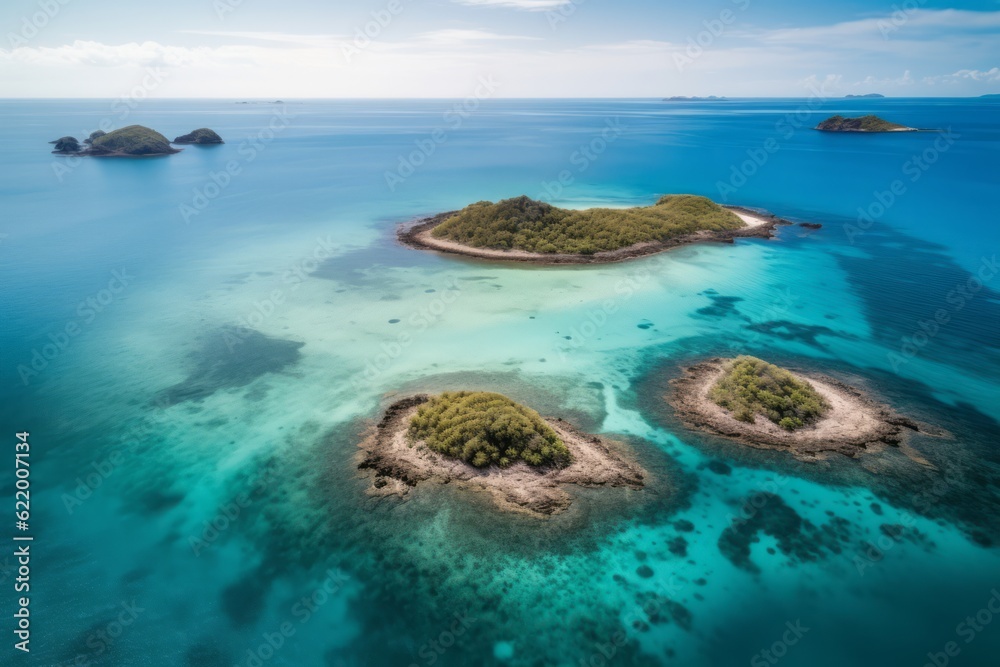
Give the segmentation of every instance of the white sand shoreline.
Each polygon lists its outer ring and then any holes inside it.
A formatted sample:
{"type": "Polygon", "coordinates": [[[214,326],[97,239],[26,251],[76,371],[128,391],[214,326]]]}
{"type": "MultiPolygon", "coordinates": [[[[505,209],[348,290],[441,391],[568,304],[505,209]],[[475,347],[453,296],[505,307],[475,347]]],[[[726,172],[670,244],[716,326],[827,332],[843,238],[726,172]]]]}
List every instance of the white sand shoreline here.
{"type": "Polygon", "coordinates": [[[793,224],[774,215],[760,214],[737,206],[725,206],[744,222],[744,227],[733,230],[717,231],[704,230],[658,242],[652,241],[610,251],[604,251],[589,255],[559,254],[544,254],[521,250],[505,250],[468,246],[451,240],[436,238],[432,235],[433,229],[455,213],[440,214],[409,225],[401,225],[397,231],[397,238],[404,245],[418,249],[431,250],[482,259],[550,264],[592,264],[620,262],[656,254],[674,248],[694,243],[722,242],[731,243],[738,238],[772,238],[777,225],[793,224]]]}
{"type": "Polygon", "coordinates": [[[749,214],[740,210],[732,210],[748,227],[756,227],[773,222],[773,219],[769,220],[759,216],[749,214]]]}

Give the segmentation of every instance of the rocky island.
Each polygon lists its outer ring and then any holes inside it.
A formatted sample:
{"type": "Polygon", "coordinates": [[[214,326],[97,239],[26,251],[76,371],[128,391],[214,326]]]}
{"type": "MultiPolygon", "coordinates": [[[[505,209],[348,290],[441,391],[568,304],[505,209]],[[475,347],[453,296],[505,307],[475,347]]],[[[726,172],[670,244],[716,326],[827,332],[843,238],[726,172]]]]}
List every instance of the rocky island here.
{"type": "MultiPolygon", "coordinates": [[[[915,421],[898,414],[860,390],[827,376],[791,372],[754,357],[742,356],[732,359],[712,359],[687,368],[685,374],[671,382],[672,390],[667,399],[683,423],[689,428],[710,432],[756,448],[790,450],[798,459],[815,459],[830,451],[854,457],[867,448],[883,445],[897,446],[905,442],[905,431],[928,431],[915,421]]],[[[907,450],[907,455],[923,463],[916,454],[907,450]]]]}
{"type": "Polygon", "coordinates": [[[822,131],[835,132],[866,132],[873,133],[918,131],[917,129],[890,122],[870,114],[864,116],[851,118],[835,115],[819,123],[815,129],[822,131]]]}
{"type": "Polygon", "coordinates": [[[175,138],[172,143],[177,144],[190,144],[205,145],[220,144],[224,143],[221,137],[214,131],[208,128],[199,128],[187,134],[175,138]]]}
{"type": "Polygon", "coordinates": [[[397,233],[400,242],[410,247],[482,258],[548,264],[579,264],[615,262],[644,256],[689,243],[712,241],[729,242],[742,237],[772,238],[776,225],[789,223],[775,217],[746,209],[722,206],[704,197],[691,195],[666,195],[652,206],[625,208],[564,209],[523,196],[496,202],[478,202],[459,211],[440,214],[400,228],[397,233]]]}
{"type": "Polygon", "coordinates": [[[75,137],[69,136],[65,136],[48,143],[55,145],[52,152],[56,154],[77,154],[82,150],[79,142],[75,137]]]}
{"type": "Polygon", "coordinates": [[[850,99],[867,98],[878,99],[885,98],[885,95],[877,93],[870,93],[866,94],[849,94],[845,96],[845,99],[850,99]]]}
{"type": "Polygon", "coordinates": [[[94,140],[95,140],[108,134],[104,131],[100,130],[96,130],[90,134],[88,138],[83,141],[87,144],[92,144],[94,140]]]}
{"type": "Polygon", "coordinates": [[[109,132],[99,130],[92,132],[82,145],[75,137],[66,136],[51,142],[56,147],[52,152],[57,155],[68,156],[121,157],[146,157],[168,155],[178,153],[181,149],[174,148],[170,143],[187,144],[219,144],[224,143],[218,134],[207,128],[200,128],[171,142],[161,133],[141,125],[132,125],[109,132]]]}
{"type": "Polygon", "coordinates": [[[56,147],[55,154],[66,155],[112,157],[137,157],[167,155],[179,152],[179,150],[172,147],[168,139],[160,133],[140,125],[131,125],[108,133],[94,132],[86,141],[90,148],[82,148],[74,137],[64,137],[53,142],[56,147]]]}
{"type": "Polygon", "coordinates": [[[372,481],[367,493],[376,496],[405,496],[421,483],[456,484],[462,488],[487,493],[499,509],[544,517],[565,511],[574,499],[565,486],[642,488],[647,474],[641,467],[627,459],[621,444],[579,431],[563,419],[541,417],[538,413],[498,393],[457,391],[431,396],[421,394],[400,400],[390,406],[367,438],[360,445],[358,468],[372,481]]]}

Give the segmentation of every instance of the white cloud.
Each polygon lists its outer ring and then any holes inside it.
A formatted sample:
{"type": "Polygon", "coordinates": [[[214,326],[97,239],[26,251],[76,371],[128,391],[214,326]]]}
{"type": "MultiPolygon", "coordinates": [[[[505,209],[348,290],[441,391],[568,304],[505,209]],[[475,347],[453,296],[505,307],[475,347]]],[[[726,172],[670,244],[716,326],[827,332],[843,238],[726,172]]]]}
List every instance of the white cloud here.
{"type": "Polygon", "coordinates": [[[929,77],[925,77],[923,81],[930,85],[934,85],[938,83],[953,84],[970,81],[979,82],[995,82],[1000,81],[1000,67],[994,67],[988,70],[968,69],[962,69],[950,74],[929,77]]]}
{"type": "MultiPolygon", "coordinates": [[[[203,34],[279,43],[283,46],[237,44],[193,47],[166,45],[152,41],[127,43],[115,45],[81,39],[58,47],[20,47],[9,50],[0,49],[0,64],[28,64],[50,66],[90,66],[94,67],[153,66],[202,66],[216,64],[250,64],[263,66],[293,63],[303,66],[333,67],[344,62],[342,48],[353,45],[351,38],[328,35],[301,35],[277,33],[207,32],[203,34]]],[[[406,41],[390,42],[373,42],[369,50],[373,53],[407,52],[417,55],[439,51],[456,52],[473,45],[537,39],[477,30],[459,30],[455,29],[422,33],[406,41]]]]}
{"type": "MultiPolygon", "coordinates": [[[[384,48],[396,49],[436,47],[443,46],[457,46],[470,44],[519,40],[535,40],[539,38],[514,35],[506,35],[478,29],[442,29],[420,33],[406,40],[396,41],[373,39],[372,42],[384,48]]],[[[348,35],[316,34],[298,34],[274,32],[251,32],[196,30],[180,31],[187,34],[195,34],[245,40],[280,43],[297,46],[324,48],[339,47],[354,40],[356,36],[348,35]]]]}
{"type": "Polygon", "coordinates": [[[554,9],[571,4],[573,0],[452,0],[458,4],[469,6],[485,6],[511,8],[530,11],[544,11],[554,9]]]}
{"type": "MultiPolygon", "coordinates": [[[[118,45],[109,45],[93,41],[77,40],[70,44],[54,47],[20,47],[8,51],[0,49],[0,63],[20,63],[46,65],[77,65],[103,67],[164,65],[176,66],[192,65],[217,54],[219,50],[206,47],[191,48],[166,46],[150,41],[139,43],[134,42],[118,45]]],[[[245,51],[244,47],[228,47],[233,54],[245,51]]]]}
{"type": "Polygon", "coordinates": [[[974,34],[980,30],[994,31],[1000,28],[1000,12],[979,12],[949,9],[945,10],[915,10],[909,13],[902,11],[888,15],[828,25],[779,29],[740,31],[740,35],[770,44],[817,46],[822,45],[843,48],[850,45],[857,46],[864,44],[874,46],[891,41],[925,36],[929,33],[954,35],[963,33],[974,34]]]}
{"type": "Polygon", "coordinates": [[[208,30],[182,30],[181,33],[242,39],[310,46],[327,46],[340,43],[346,36],[325,35],[321,34],[315,35],[271,32],[212,31],[208,30]]]}
{"type": "Polygon", "coordinates": [[[970,79],[977,81],[996,81],[1000,80],[1000,68],[994,67],[989,70],[983,71],[972,69],[966,69],[960,70],[951,75],[953,78],[970,79]]]}
{"type": "Polygon", "coordinates": [[[870,75],[861,81],[853,83],[853,87],[870,87],[874,86],[881,87],[892,87],[909,86],[915,83],[910,70],[905,70],[901,77],[878,77],[870,75]]]}
{"type": "Polygon", "coordinates": [[[794,95],[806,93],[809,81],[839,94],[865,92],[883,86],[918,94],[947,90],[948,94],[980,94],[994,87],[1000,73],[993,65],[1000,57],[993,21],[1000,25],[1000,12],[923,12],[910,17],[919,24],[931,17],[978,28],[913,40],[872,34],[872,19],[828,26],[797,29],[728,31],[694,52],[689,41],[629,40],[576,44],[473,28],[433,30],[397,39],[375,39],[360,49],[351,35],[295,34],[273,31],[184,31],[206,37],[200,45],[178,46],[149,41],[112,44],[81,40],[55,47],[28,46],[0,51],[0,89],[10,96],[115,96],[148,66],[172,66],[170,81],[160,94],[182,96],[325,97],[461,97],[468,94],[468,82],[495,75],[503,81],[503,97],[558,96],[666,96],[676,94],[742,96],[794,95]],[[840,72],[835,77],[808,79],[815,72],[840,72]]]}
{"type": "Polygon", "coordinates": [[[838,94],[842,89],[843,75],[839,74],[828,74],[821,78],[816,75],[811,75],[798,82],[798,87],[812,94],[821,94],[825,96],[833,96],[838,94]]]}
{"type": "Polygon", "coordinates": [[[420,34],[410,43],[405,42],[396,44],[413,44],[443,46],[449,46],[460,45],[478,42],[490,42],[514,40],[535,40],[539,38],[499,34],[486,31],[469,29],[444,29],[420,34]]]}
{"type": "Polygon", "coordinates": [[[669,42],[653,40],[631,40],[626,42],[592,45],[586,48],[593,50],[638,53],[658,53],[665,56],[672,51],[685,48],[685,45],[676,45],[669,42]]]}

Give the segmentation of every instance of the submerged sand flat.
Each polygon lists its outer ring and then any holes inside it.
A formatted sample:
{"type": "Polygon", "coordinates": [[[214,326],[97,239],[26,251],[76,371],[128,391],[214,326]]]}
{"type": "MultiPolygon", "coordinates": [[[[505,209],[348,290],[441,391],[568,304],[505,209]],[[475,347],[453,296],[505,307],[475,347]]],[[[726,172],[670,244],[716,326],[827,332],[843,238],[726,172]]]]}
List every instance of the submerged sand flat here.
{"type": "Polygon", "coordinates": [[[546,418],[546,422],[566,444],[572,456],[572,463],[564,468],[534,468],[522,462],[506,467],[477,468],[462,461],[441,455],[420,442],[412,443],[405,435],[410,421],[421,405],[429,400],[428,395],[417,395],[399,401],[390,406],[372,433],[361,443],[358,467],[373,479],[368,494],[380,496],[394,495],[405,496],[421,482],[444,484],[456,483],[467,489],[488,493],[499,509],[543,516],[564,512],[571,504],[574,496],[564,486],[643,488],[648,474],[639,465],[628,460],[622,444],[581,432],[562,419],[546,418]]]}
{"type": "Polygon", "coordinates": [[[397,238],[402,244],[416,249],[431,250],[483,259],[538,263],[543,264],[590,264],[613,263],[655,254],[673,248],[694,243],[715,242],[732,243],[737,238],[773,238],[776,226],[793,224],[776,216],[738,207],[726,207],[743,220],[747,225],[741,229],[720,231],[702,231],[673,238],[660,242],[641,243],[611,251],[600,252],[590,255],[576,254],[536,253],[520,250],[502,250],[469,246],[450,240],[432,237],[433,229],[458,213],[454,211],[423,219],[410,226],[401,226],[397,232],[397,238]]]}
{"type": "MultiPolygon", "coordinates": [[[[830,377],[792,372],[797,379],[809,383],[831,406],[829,412],[816,423],[788,431],[760,415],[753,424],[737,420],[732,414],[709,398],[710,389],[725,373],[725,359],[716,358],[688,367],[683,376],[671,382],[672,390],[667,399],[687,427],[720,435],[757,448],[791,450],[798,458],[809,459],[833,451],[853,458],[867,448],[887,445],[898,446],[904,443],[908,431],[929,431],[927,427],[897,413],[860,390],[830,377]]],[[[917,454],[906,448],[906,454],[924,464],[917,454]]],[[[931,435],[943,435],[930,429],[931,435]]]]}

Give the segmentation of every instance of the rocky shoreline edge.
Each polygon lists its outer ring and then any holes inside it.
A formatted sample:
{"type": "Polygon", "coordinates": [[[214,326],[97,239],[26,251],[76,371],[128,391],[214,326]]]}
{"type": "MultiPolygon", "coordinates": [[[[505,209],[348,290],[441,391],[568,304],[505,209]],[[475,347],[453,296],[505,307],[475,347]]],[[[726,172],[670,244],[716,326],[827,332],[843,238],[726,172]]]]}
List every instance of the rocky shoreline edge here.
{"type": "Polygon", "coordinates": [[[831,452],[854,458],[864,451],[886,446],[899,447],[903,453],[918,463],[929,466],[927,461],[906,444],[909,434],[917,432],[940,437],[948,433],[896,413],[893,409],[857,388],[825,375],[789,371],[799,379],[810,383],[831,405],[831,411],[816,423],[791,431],[786,431],[760,415],[753,424],[737,420],[727,411],[709,398],[709,390],[725,371],[725,359],[713,358],[685,368],[683,375],[670,382],[671,390],[665,398],[686,427],[724,437],[755,448],[791,451],[800,460],[816,460],[831,452]]]}
{"type": "Polygon", "coordinates": [[[372,496],[406,496],[421,483],[456,484],[463,488],[487,494],[499,510],[523,513],[542,518],[566,511],[573,502],[573,495],[563,486],[574,485],[585,487],[620,487],[637,490],[646,486],[648,473],[628,457],[622,444],[580,431],[560,418],[545,418],[546,423],[554,429],[570,450],[573,461],[566,467],[534,468],[522,462],[503,468],[496,467],[478,468],[459,460],[443,456],[420,443],[410,443],[406,436],[409,421],[419,407],[431,398],[425,393],[398,400],[386,409],[381,419],[359,445],[356,461],[358,470],[372,482],[366,492],[372,496]]]}

